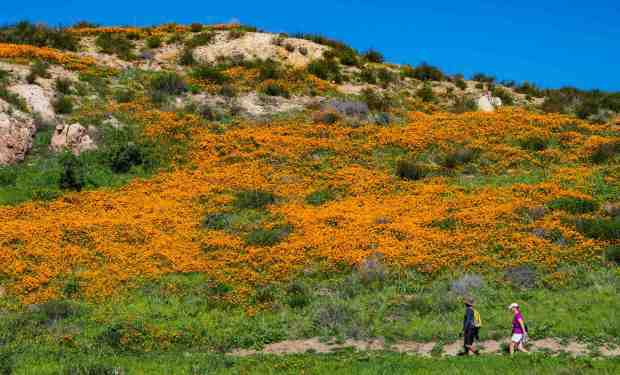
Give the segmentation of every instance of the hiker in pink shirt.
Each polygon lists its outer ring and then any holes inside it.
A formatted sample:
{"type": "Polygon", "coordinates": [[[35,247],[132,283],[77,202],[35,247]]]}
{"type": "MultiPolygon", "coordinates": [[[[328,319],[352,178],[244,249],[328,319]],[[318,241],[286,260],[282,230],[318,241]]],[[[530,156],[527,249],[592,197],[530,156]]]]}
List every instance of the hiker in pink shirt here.
{"type": "Polygon", "coordinates": [[[524,344],[527,338],[527,328],[522,315],[518,303],[513,303],[508,307],[513,313],[514,317],[512,323],[512,334],[511,341],[509,347],[509,351],[511,355],[515,352],[515,348],[520,351],[528,353],[529,352],[525,349],[524,344]]]}

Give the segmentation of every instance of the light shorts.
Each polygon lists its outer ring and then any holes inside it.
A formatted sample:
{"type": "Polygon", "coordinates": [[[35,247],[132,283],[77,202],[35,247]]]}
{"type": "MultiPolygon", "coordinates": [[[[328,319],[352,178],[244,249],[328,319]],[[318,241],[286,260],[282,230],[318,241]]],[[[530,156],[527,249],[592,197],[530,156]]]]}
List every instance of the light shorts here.
{"type": "Polygon", "coordinates": [[[523,334],[516,334],[516,333],[512,335],[511,341],[514,343],[518,343],[522,342],[523,338],[523,334]]]}

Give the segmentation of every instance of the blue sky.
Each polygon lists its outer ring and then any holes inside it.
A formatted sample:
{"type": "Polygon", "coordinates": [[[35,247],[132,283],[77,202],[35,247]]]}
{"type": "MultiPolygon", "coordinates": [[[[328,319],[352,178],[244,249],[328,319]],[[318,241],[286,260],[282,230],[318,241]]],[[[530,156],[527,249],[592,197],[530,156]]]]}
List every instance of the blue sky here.
{"type": "Polygon", "coordinates": [[[486,1],[482,0],[456,1],[425,1],[377,0],[246,1],[130,0],[80,1],[30,0],[25,2],[2,0],[0,4],[0,25],[25,19],[52,25],[71,24],[81,19],[108,25],[148,25],[169,22],[187,23],[194,22],[210,23],[237,20],[270,31],[319,33],[348,43],[358,50],[375,48],[383,52],[390,62],[415,64],[424,61],[440,66],[445,72],[469,75],[479,71],[496,75],[500,79],[529,80],[546,87],[572,86],[620,91],[620,0],[561,1],[557,0],[486,1]]]}

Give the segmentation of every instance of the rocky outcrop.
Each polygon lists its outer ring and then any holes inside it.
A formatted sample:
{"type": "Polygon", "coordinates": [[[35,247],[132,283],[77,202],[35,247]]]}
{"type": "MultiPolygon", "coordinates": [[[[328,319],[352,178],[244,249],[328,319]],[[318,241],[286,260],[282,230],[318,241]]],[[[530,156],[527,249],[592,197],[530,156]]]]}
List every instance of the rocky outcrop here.
{"type": "Polygon", "coordinates": [[[20,84],[9,87],[9,90],[24,99],[29,109],[34,113],[39,115],[44,122],[51,123],[55,122],[55,113],[51,103],[53,95],[38,85],[30,84],[20,84]]]}
{"type": "Polygon", "coordinates": [[[0,165],[6,165],[13,164],[24,159],[25,156],[32,147],[34,136],[36,131],[36,127],[33,120],[21,112],[13,110],[10,115],[8,112],[10,106],[0,99],[0,165]]]}
{"type": "Polygon", "coordinates": [[[89,134],[88,130],[79,123],[69,125],[61,124],[56,126],[50,145],[50,150],[57,151],[69,150],[77,156],[83,152],[97,149],[97,146],[89,134]]]}
{"type": "Polygon", "coordinates": [[[501,106],[502,102],[500,98],[498,97],[493,97],[486,95],[484,95],[479,98],[477,102],[478,110],[485,112],[494,112],[496,108],[501,106]]]}

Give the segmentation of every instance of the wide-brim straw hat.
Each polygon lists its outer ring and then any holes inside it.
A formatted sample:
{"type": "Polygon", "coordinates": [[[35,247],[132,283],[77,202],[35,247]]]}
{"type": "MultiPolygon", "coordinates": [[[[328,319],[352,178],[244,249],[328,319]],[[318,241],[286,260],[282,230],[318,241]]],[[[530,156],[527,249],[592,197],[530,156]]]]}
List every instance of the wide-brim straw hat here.
{"type": "Polygon", "coordinates": [[[470,297],[466,297],[465,299],[464,297],[464,302],[466,305],[473,306],[475,301],[474,300],[474,299],[470,297]]]}

